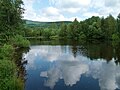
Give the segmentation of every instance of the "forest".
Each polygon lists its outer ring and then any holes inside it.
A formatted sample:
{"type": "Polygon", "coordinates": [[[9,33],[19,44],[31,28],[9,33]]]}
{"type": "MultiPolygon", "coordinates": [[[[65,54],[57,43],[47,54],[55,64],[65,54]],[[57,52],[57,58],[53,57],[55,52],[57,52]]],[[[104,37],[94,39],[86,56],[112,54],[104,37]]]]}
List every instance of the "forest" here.
{"type": "Polygon", "coordinates": [[[52,22],[48,25],[49,24],[44,24],[44,26],[41,26],[41,24],[37,24],[36,26],[36,24],[30,25],[31,24],[26,24],[26,26],[24,30],[24,35],[27,37],[39,37],[49,39],[65,39],[82,40],[106,40],[104,41],[108,40],[119,41],[120,37],[120,13],[115,19],[111,14],[105,18],[103,17],[96,16],[92,16],[92,17],[85,20],[79,22],[78,20],[77,22],[77,18],[72,22],[67,22],[69,23],[63,22],[59,22],[59,25],[58,22],[52,22]]]}
{"type": "MultiPolygon", "coordinates": [[[[26,20],[23,20],[23,16],[22,15],[24,12],[24,8],[22,8],[23,2],[22,0],[0,0],[0,90],[23,90],[24,86],[24,82],[21,77],[17,74],[19,71],[19,66],[18,68],[16,61],[19,60],[15,58],[15,55],[18,54],[18,49],[24,48],[28,48],[30,45],[30,41],[27,40],[28,37],[32,38],[32,37],[36,38],[47,39],[49,40],[54,39],[60,40],[63,39],[68,40],[68,39],[80,41],[81,40],[105,40],[105,41],[109,40],[119,42],[120,40],[120,14],[115,18],[110,14],[108,17],[104,18],[105,17],[92,16],[91,18],[81,21],[77,21],[77,19],[76,19],[72,22],[58,22],[60,23],[53,22],[46,26],[46,24],[42,26],[36,25],[38,26],[31,26],[27,25],[26,20]]],[[[23,56],[22,55],[18,57],[20,58],[23,56]]]]}

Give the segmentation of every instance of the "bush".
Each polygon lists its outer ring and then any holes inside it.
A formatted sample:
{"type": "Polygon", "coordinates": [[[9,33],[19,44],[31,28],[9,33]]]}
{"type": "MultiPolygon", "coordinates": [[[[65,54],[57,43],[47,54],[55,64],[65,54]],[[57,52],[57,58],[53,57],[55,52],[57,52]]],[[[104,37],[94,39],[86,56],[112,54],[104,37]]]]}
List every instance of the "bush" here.
{"type": "Polygon", "coordinates": [[[11,39],[13,40],[11,40],[14,46],[19,47],[29,47],[30,43],[29,41],[22,36],[21,35],[17,35],[13,38],[11,39]]]}
{"type": "Polygon", "coordinates": [[[0,50],[0,59],[6,59],[7,61],[7,59],[11,60],[13,57],[14,52],[14,48],[10,45],[4,44],[4,45],[0,50]]]}
{"type": "Polygon", "coordinates": [[[0,90],[24,90],[24,85],[23,81],[16,77],[10,77],[12,78],[7,79],[9,78],[5,78],[0,84],[1,84],[0,87],[1,85],[0,90]]]}
{"type": "Polygon", "coordinates": [[[13,62],[9,60],[0,60],[0,78],[2,78],[2,79],[11,77],[15,75],[15,70],[16,68],[14,62],[13,62]]]}
{"type": "Polygon", "coordinates": [[[80,41],[81,40],[86,39],[86,36],[82,31],[79,36],[80,41]]]}
{"type": "Polygon", "coordinates": [[[113,34],[112,36],[112,40],[115,41],[120,41],[120,39],[118,35],[119,34],[113,34]]]}
{"type": "Polygon", "coordinates": [[[9,60],[0,60],[0,90],[23,90],[23,83],[18,77],[17,79],[16,71],[17,73],[16,67],[14,63],[15,62],[13,62],[9,60]]]}

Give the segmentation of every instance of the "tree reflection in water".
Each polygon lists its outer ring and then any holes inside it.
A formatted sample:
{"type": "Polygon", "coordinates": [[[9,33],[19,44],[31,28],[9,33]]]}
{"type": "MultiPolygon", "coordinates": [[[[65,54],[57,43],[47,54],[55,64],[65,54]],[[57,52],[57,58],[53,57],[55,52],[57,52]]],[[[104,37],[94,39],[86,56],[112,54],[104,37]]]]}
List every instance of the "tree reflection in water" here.
{"type": "Polygon", "coordinates": [[[102,90],[111,90],[120,89],[120,68],[119,64],[120,58],[119,53],[120,49],[119,45],[115,47],[112,45],[108,43],[96,43],[98,44],[84,43],[86,44],[62,45],[53,45],[55,46],[49,45],[45,45],[31,46],[31,50],[26,54],[24,54],[24,57],[28,60],[28,64],[26,68],[26,69],[30,71],[31,69],[32,71],[38,70],[40,71],[40,75],[41,79],[42,77],[46,78],[44,82],[44,85],[53,89],[60,80],[63,80],[65,85],[67,86],[71,86],[71,87],[80,82],[82,75],[83,75],[86,77],[91,77],[99,82],[99,86],[101,89],[102,90]],[[50,64],[50,67],[46,70],[39,70],[43,67],[46,67],[44,66],[45,62],[49,67],[50,64]]]}

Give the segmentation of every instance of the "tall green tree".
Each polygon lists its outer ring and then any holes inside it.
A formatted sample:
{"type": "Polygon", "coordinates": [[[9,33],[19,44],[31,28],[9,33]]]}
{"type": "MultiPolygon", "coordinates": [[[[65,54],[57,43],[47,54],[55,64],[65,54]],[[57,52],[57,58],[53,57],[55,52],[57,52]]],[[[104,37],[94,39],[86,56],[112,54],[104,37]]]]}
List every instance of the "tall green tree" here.
{"type": "Polygon", "coordinates": [[[111,39],[113,33],[114,34],[116,31],[116,22],[115,18],[111,15],[109,15],[105,20],[105,28],[104,28],[106,33],[105,34],[108,39],[111,39]]]}
{"type": "Polygon", "coordinates": [[[101,27],[101,22],[100,18],[96,16],[92,16],[91,18],[87,19],[84,21],[86,24],[85,26],[84,24],[84,28],[87,30],[85,30],[86,32],[85,33],[88,39],[97,39],[101,38],[101,30],[100,25],[101,27]],[[88,28],[85,28],[86,27],[88,28]]]}
{"type": "Polygon", "coordinates": [[[23,4],[22,0],[0,0],[0,28],[1,26],[0,30],[0,34],[3,34],[4,33],[8,36],[7,34],[11,34],[12,32],[12,34],[17,32],[21,32],[16,30],[19,30],[21,28],[22,22],[22,16],[24,9],[21,7],[23,4]]]}
{"type": "Polygon", "coordinates": [[[66,38],[67,36],[67,25],[63,23],[62,22],[61,28],[59,34],[60,37],[62,38],[66,38]]]}
{"type": "Polygon", "coordinates": [[[79,21],[78,23],[77,18],[75,18],[75,19],[70,27],[71,27],[70,31],[71,35],[71,38],[77,40],[79,36],[79,21]]]}
{"type": "Polygon", "coordinates": [[[52,23],[50,26],[51,29],[57,29],[58,27],[56,23],[52,23]]]}
{"type": "Polygon", "coordinates": [[[101,26],[100,26],[102,33],[104,39],[105,37],[105,32],[106,34],[105,29],[105,20],[103,16],[101,19],[101,26]]]}

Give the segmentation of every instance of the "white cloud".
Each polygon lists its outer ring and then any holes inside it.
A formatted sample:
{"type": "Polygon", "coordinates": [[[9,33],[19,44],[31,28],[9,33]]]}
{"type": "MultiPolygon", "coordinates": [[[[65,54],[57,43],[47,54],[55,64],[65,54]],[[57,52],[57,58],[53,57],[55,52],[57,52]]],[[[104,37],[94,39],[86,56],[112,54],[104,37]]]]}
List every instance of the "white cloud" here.
{"type": "Polygon", "coordinates": [[[42,10],[43,15],[48,16],[59,16],[60,14],[58,9],[53,7],[49,7],[42,10]]]}
{"type": "Polygon", "coordinates": [[[88,8],[88,7],[90,4],[91,0],[49,0],[50,2],[50,4],[51,2],[53,6],[57,8],[63,13],[75,14],[82,13],[84,10],[84,8],[88,8]]]}
{"type": "Polygon", "coordinates": [[[29,0],[23,0],[24,4],[25,11],[23,15],[25,19],[30,19],[31,20],[35,18],[37,14],[36,12],[35,14],[35,11],[32,6],[34,5],[32,4],[36,1],[32,0],[27,1],[29,0]]]}
{"type": "Polygon", "coordinates": [[[51,3],[57,7],[66,8],[77,8],[81,6],[86,6],[90,4],[91,0],[49,0],[50,2],[51,3]]]}
{"type": "Polygon", "coordinates": [[[120,7],[120,0],[103,0],[95,1],[97,0],[92,0],[91,6],[91,10],[92,8],[97,10],[94,10],[94,12],[99,14],[99,16],[105,16],[105,17],[109,15],[110,14],[112,14],[115,18],[117,16],[120,10],[119,5],[120,7]]]}
{"type": "Polygon", "coordinates": [[[77,13],[82,9],[78,8],[66,8],[62,9],[63,12],[74,13],[72,14],[77,13]]]}
{"type": "Polygon", "coordinates": [[[105,0],[105,6],[110,7],[115,7],[119,5],[120,5],[120,0],[105,0]]]}
{"type": "Polygon", "coordinates": [[[109,15],[110,14],[112,14],[115,18],[120,12],[120,7],[119,9],[120,4],[120,0],[49,0],[49,5],[47,7],[43,7],[36,11],[33,7],[33,6],[35,3],[35,2],[39,3],[43,3],[43,5],[46,4],[41,1],[43,0],[23,0],[25,4],[25,8],[26,10],[24,16],[25,19],[27,19],[39,21],[63,21],[68,20],[66,21],[74,20],[70,18],[77,17],[81,20],[88,18],[94,15],[94,16],[98,16],[97,15],[101,17],[101,16],[105,16],[105,17],[109,15]]]}
{"type": "Polygon", "coordinates": [[[44,17],[46,17],[48,21],[52,21],[50,20],[55,21],[57,20],[58,21],[66,20],[66,18],[62,15],[60,10],[54,7],[48,7],[46,8],[45,8],[41,10],[42,16],[42,17],[38,19],[40,19],[44,17]]]}
{"type": "Polygon", "coordinates": [[[84,14],[83,15],[88,18],[94,16],[100,16],[99,13],[89,12],[87,12],[84,14]]]}

